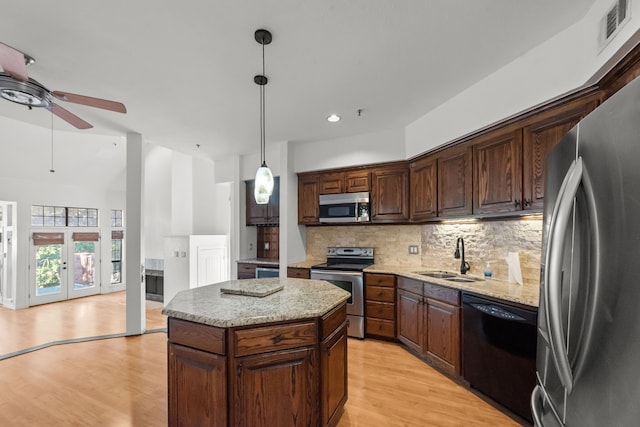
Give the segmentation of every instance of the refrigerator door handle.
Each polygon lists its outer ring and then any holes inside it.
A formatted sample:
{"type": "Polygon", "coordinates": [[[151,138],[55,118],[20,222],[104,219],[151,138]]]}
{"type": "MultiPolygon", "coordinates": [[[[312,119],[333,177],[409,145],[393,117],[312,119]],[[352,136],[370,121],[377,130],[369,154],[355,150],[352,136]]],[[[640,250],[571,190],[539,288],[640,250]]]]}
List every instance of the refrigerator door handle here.
{"type": "Polygon", "coordinates": [[[559,427],[564,426],[552,405],[542,386],[536,385],[531,396],[531,405],[532,415],[534,423],[534,427],[559,427]],[[545,401],[549,402],[549,408],[548,415],[543,422],[543,416],[544,410],[543,406],[545,401]]]}
{"type": "Polygon", "coordinates": [[[544,293],[547,321],[551,351],[560,379],[567,392],[571,393],[573,386],[573,375],[570,365],[562,322],[562,266],[565,238],[571,216],[574,198],[582,181],[583,171],[583,163],[580,156],[577,160],[573,161],[563,181],[559,192],[559,196],[554,207],[550,227],[550,236],[545,259],[546,264],[544,293]]]}

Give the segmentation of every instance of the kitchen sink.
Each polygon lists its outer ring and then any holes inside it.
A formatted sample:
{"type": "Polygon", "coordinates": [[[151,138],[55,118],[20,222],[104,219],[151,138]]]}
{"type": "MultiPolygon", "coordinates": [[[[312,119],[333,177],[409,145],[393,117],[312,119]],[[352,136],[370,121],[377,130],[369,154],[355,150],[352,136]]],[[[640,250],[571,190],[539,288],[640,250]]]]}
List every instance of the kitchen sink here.
{"type": "Polygon", "coordinates": [[[417,274],[429,277],[444,279],[451,280],[451,278],[456,278],[458,274],[439,271],[435,271],[431,272],[418,272],[417,274]]]}
{"type": "Polygon", "coordinates": [[[461,283],[470,282],[483,281],[484,279],[472,277],[462,277],[458,276],[456,277],[448,278],[444,278],[448,281],[461,283]]]}

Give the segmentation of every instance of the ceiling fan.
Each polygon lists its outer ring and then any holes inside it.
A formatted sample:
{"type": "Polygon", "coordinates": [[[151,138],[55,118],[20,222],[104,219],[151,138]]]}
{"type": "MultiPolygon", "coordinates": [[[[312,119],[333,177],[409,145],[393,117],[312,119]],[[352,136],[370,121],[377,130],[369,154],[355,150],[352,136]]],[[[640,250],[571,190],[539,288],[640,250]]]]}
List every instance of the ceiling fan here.
{"type": "Polygon", "coordinates": [[[30,109],[41,106],[78,129],[88,129],[94,126],[59,105],[54,103],[54,99],[108,110],[122,113],[126,113],[126,108],[123,103],[93,97],[58,91],[51,91],[27,74],[27,66],[35,62],[33,58],[5,44],[0,43],[0,83],[0,96],[5,99],[26,106],[30,109]]]}

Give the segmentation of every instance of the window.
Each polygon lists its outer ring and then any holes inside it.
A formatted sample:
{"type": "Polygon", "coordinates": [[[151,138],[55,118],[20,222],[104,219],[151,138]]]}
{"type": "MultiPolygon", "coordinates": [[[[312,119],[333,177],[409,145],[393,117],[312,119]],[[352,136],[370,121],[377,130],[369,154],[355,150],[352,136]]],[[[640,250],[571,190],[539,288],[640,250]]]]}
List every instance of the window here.
{"type": "Polygon", "coordinates": [[[35,205],[31,209],[31,226],[56,227],[63,227],[67,226],[78,227],[98,227],[98,209],[90,208],[75,208],[35,205]]]}
{"type": "Polygon", "coordinates": [[[111,284],[117,284],[122,283],[122,265],[123,261],[122,259],[124,231],[120,229],[123,227],[123,210],[111,210],[112,243],[111,247],[112,249],[112,267],[111,284]]]}
{"type": "Polygon", "coordinates": [[[111,227],[114,228],[119,228],[123,227],[123,211],[121,210],[112,210],[111,213],[111,227]]]}
{"type": "Polygon", "coordinates": [[[115,284],[122,283],[122,236],[114,236],[115,233],[123,233],[114,231],[111,234],[111,285],[115,284]]]}

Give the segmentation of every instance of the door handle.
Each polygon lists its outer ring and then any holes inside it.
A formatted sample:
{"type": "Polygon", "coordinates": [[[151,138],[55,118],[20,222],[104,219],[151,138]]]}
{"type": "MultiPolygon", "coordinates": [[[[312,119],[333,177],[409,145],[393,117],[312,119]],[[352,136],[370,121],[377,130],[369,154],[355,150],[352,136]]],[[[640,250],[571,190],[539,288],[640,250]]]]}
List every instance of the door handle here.
{"type": "Polygon", "coordinates": [[[565,238],[571,216],[574,198],[582,180],[584,168],[581,157],[573,161],[561,185],[558,197],[554,206],[550,227],[549,239],[545,257],[545,283],[543,295],[545,299],[546,313],[546,319],[549,330],[549,341],[554,362],[560,379],[567,392],[571,393],[573,385],[573,376],[568,357],[568,351],[564,338],[564,332],[562,322],[562,266],[565,238]]]}
{"type": "Polygon", "coordinates": [[[535,427],[543,427],[542,420],[542,395],[541,391],[540,386],[536,385],[532,393],[531,398],[531,404],[532,414],[534,422],[535,427]]]}

